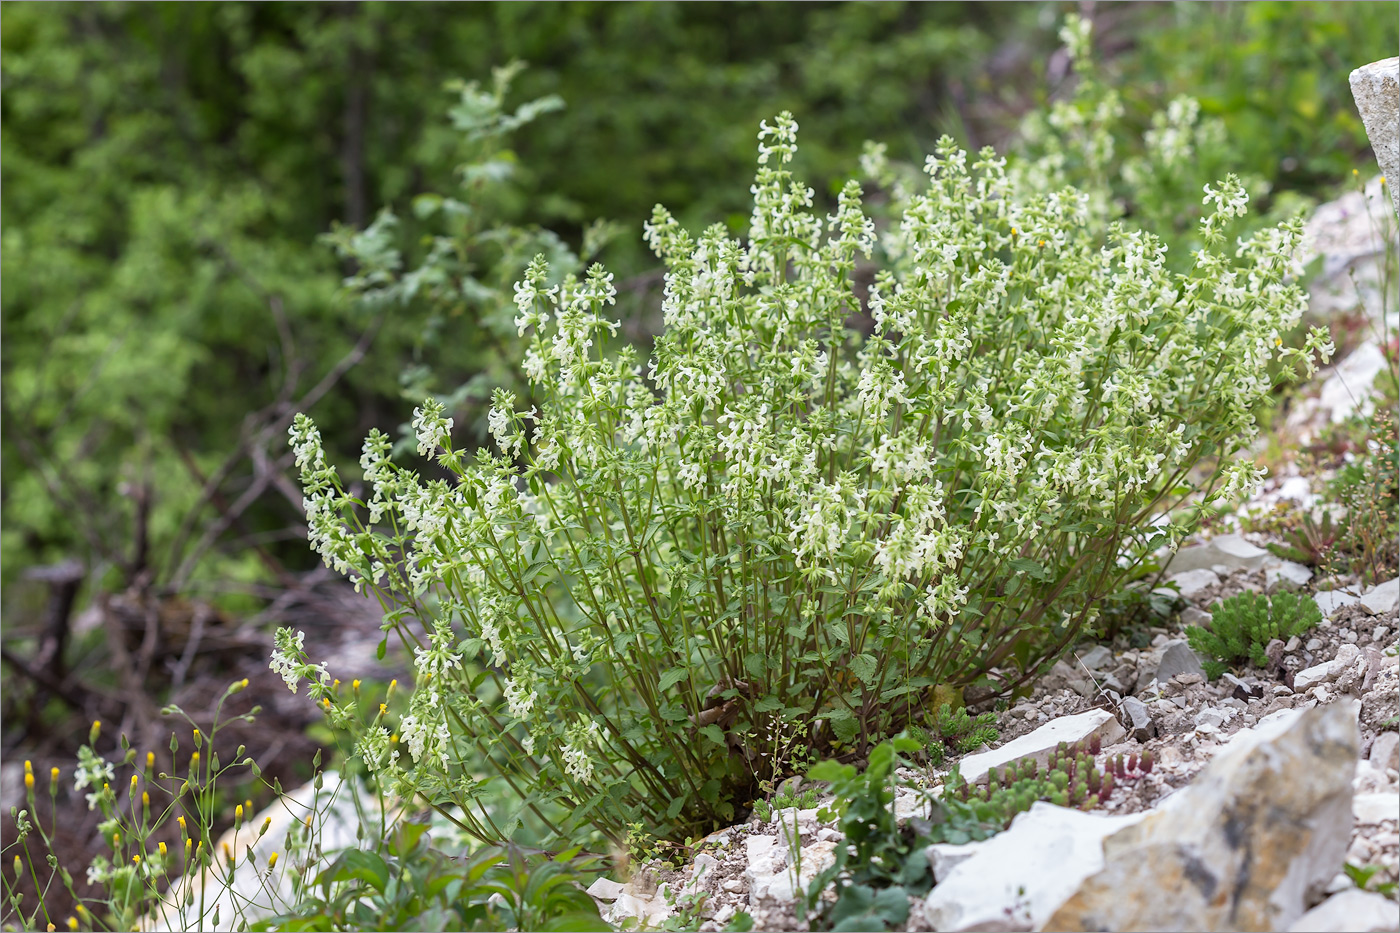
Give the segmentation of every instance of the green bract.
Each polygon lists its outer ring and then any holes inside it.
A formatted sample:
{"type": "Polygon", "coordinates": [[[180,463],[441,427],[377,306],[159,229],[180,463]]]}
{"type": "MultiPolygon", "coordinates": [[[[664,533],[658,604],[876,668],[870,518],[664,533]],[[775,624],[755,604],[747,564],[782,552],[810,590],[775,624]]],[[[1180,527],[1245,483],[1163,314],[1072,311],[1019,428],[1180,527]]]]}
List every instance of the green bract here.
{"type": "MultiPolygon", "coordinates": [[[[1186,275],[1167,271],[1164,247],[1152,235],[1094,223],[1084,192],[1015,189],[991,149],[972,159],[945,137],[927,162],[924,190],[894,189],[883,234],[863,209],[860,185],[848,182],[831,217],[813,212],[813,192],[789,175],[798,126],[786,113],[761,129],[754,207],[747,241],[715,225],[694,238],[658,206],[645,235],[667,266],[663,331],[647,364],[631,349],[603,354],[615,288],[601,266],[553,288],[539,259],[516,287],[531,400],[498,390],[490,418],[495,450],[454,450],[451,420],[435,401],[415,412],[419,450],[441,466],[430,480],[388,461],[389,440],[376,430],[364,444],[365,499],[346,494],[310,420],[299,415],[291,431],[303,477],[311,541],[329,562],[392,607],[385,623],[416,653],[417,683],[401,721],[376,720],[358,743],[364,761],[491,838],[512,831],[514,814],[477,809],[482,777],[506,781],[547,829],[566,833],[584,822],[619,840],[630,818],[661,836],[697,832],[735,817],[758,783],[782,775],[793,757],[862,751],[915,717],[936,684],[1008,692],[1054,660],[1150,550],[1179,540],[1205,507],[1246,490],[1261,472],[1235,455],[1255,436],[1254,414],[1272,387],[1265,366],[1274,355],[1311,368],[1313,351],[1330,351],[1319,331],[1303,350],[1278,348],[1305,303],[1292,275],[1296,221],[1222,249],[1221,223],[1244,213],[1247,195],[1233,178],[1207,190],[1203,249],[1186,275]]],[[[321,669],[292,658],[312,675],[314,699],[330,697],[321,669]]]]}

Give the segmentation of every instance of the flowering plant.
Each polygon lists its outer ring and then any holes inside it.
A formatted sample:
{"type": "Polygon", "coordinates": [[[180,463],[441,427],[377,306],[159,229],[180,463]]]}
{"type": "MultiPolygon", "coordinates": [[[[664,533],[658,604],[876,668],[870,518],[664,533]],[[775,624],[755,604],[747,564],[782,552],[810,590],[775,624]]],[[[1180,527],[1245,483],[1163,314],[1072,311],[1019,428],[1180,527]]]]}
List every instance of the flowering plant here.
{"type": "MultiPolygon", "coordinates": [[[[694,238],[658,206],[644,234],[667,266],[663,332],[645,366],[632,347],[605,353],[615,287],[600,265],[552,284],[545,261],[533,261],[515,290],[531,399],[498,389],[489,419],[495,450],[455,449],[447,410],[431,400],[414,413],[419,452],[440,467],[430,479],[390,462],[388,438],[374,430],[363,445],[364,497],[347,494],[310,418],[299,415],[290,431],[305,491],[311,543],[328,562],[384,602],[387,627],[413,652],[417,679],[396,729],[386,707],[357,743],[366,765],[407,794],[418,794],[482,838],[500,838],[527,816],[564,835],[587,823],[618,841],[631,820],[672,836],[733,819],[746,794],[811,753],[855,756],[918,715],[937,684],[1009,692],[1056,659],[1111,591],[1156,547],[1176,542],[1214,502],[1246,491],[1261,475],[1240,452],[1255,435],[1254,413],[1272,388],[1265,366],[1274,356],[1308,370],[1331,350],[1320,330],[1301,348],[1281,348],[1281,336],[1299,317],[1305,298],[1290,278],[1300,223],[1267,229],[1226,252],[1220,224],[1246,210],[1247,194],[1233,177],[1208,190],[1201,249],[1188,273],[1168,271],[1165,248],[1153,234],[1096,223],[1085,192],[1016,188],[993,150],[970,157],[945,137],[926,163],[927,187],[893,193],[893,219],[881,235],[850,181],[829,218],[813,211],[813,191],[790,176],[798,124],[786,113],[762,127],[749,238],[741,242],[716,225],[694,238]],[[520,796],[517,810],[487,804],[483,783],[501,781],[520,796]]],[[[352,718],[287,632],[278,667],[309,675],[311,696],[343,724],[352,718]]]]}

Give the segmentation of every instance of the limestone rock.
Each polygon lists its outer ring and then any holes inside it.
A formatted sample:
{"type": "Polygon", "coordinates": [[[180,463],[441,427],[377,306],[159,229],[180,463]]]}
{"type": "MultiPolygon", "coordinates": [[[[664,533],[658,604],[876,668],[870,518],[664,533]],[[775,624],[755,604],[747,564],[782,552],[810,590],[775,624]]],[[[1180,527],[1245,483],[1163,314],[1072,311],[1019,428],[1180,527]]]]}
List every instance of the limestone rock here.
{"type": "Polygon", "coordinates": [[[1042,926],[1056,930],[1286,930],[1300,918],[1311,892],[1321,892],[1343,860],[1350,839],[1352,792],[1350,783],[1360,741],[1355,703],[1339,703],[1298,712],[1236,737],[1189,786],[1143,817],[1102,840],[1103,867],[1091,873],[1042,926]]]}
{"type": "Polygon", "coordinates": [[[1400,821],[1400,793],[1367,793],[1356,795],[1353,801],[1353,814],[1358,824],[1365,825],[1373,825],[1385,821],[1400,821]]]}
{"type": "Polygon", "coordinates": [[[1156,677],[1159,684],[1164,684],[1173,677],[1179,674],[1198,675],[1204,679],[1205,673],[1199,658],[1185,641],[1177,640],[1168,643],[1158,667],[1156,677]]]}
{"type": "Polygon", "coordinates": [[[1367,417],[1374,409],[1371,388],[1376,378],[1387,366],[1385,356],[1376,341],[1367,338],[1334,367],[1323,383],[1317,399],[1317,409],[1327,412],[1332,424],[1339,424],[1355,414],[1367,417]]]}
{"type": "Polygon", "coordinates": [[[1239,534],[1218,535],[1206,543],[1180,549],[1172,559],[1168,569],[1172,572],[1178,574],[1199,569],[1210,569],[1219,574],[1218,566],[1228,572],[1237,569],[1257,569],[1270,556],[1268,551],[1250,544],[1239,534]]]}
{"type": "Polygon", "coordinates": [[[945,931],[1044,929],[1053,912],[1085,879],[1103,868],[1103,837],[1141,820],[1144,815],[1110,816],[1062,808],[1036,801],[1029,811],[1017,815],[1006,832],[967,847],[943,847],[947,849],[976,847],[971,855],[955,862],[948,875],[933,888],[923,906],[927,928],[945,931]]]}
{"type": "Polygon", "coordinates": [[[1357,645],[1345,643],[1339,647],[1337,656],[1332,660],[1301,670],[1295,674],[1293,687],[1294,691],[1300,693],[1308,690],[1317,685],[1337,680],[1347,671],[1357,665],[1361,652],[1357,645]]]}
{"type": "Polygon", "coordinates": [[[1150,713],[1146,705],[1140,700],[1134,697],[1124,697],[1121,704],[1128,733],[1138,742],[1146,742],[1156,733],[1150,713]]]}
{"type": "Polygon", "coordinates": [[[1169,578],[1171,582],[1176,584],[1182,597],[1191,600],[1195,595],[1203,590],[1220,584],[1220,578],[1210,569],[1201,568],[1174,574],[1169,578]]]}
{"type": "MultiPolygon", "coordinates": [[[[1400,58],[1390,58],[1368,64],[1353,71],[1349,79],[1352,92],[1382,173],[1392,180],[1400,178],[1400,129],[1396,126],[1400,116],[1400,58]]],[[[1400,204],[1392,184],[1391,197],[1396,210],[1400,212],[1400,204]]]]}
{"type": "Polygon", "coordinates": [[[973,857],[986,845],[986,840],[957,845],[945,843],[937,843],[929,846],[926,850],[935,883],[939,883],[948,878],[955,867],[973,857]]]}
{"type": "Polygon", "coordinates": [[[1113,714],[1105,710],[1094,709],[1082,713],[1053,720],[1030,733],[993,750],[966,756],[959,764],[961,777],[971,785],[985,780],[988,770],[1024,758],[1034,758],[1042,768],[1047,766],[1050,755],[1061,741],[1070,744],[1097,735],[1105,746],[1120,740],[1125,733],[1113,714]]]}
{"type": "Polygon", "coordinates": [[[1386,731],[1379,734],[1373,741],[1369,756],[1369,762],[1381,770],[1400,767],[1400,733],[1386,731]]]}
{"type": "Polygon", "coordinates": [[[1369,612],[1377,615],[1394,611],[1400,603],[1400,577],[1378,585],[1368,591],[1361,597],[1360,602],[1369,612]]]}
{"type": "Polygon", "coordinates": [[[1393,900],[1376,893],[1352,889],[1335,894],[1300,917],[1289,929],[1289,933],[1383,933],[1400,929],[1400,909],[1393,900]]]}
{"type": "Polygon", "coordinates": [[[1307,584],[1313,578],[1313,571],[1304,565],[1293,561],[1284,560],[1276,563],[1270,562],[1265,565],[1266,592],[1272,593],[1278,590],[1295,590],[1307,584]]]}
{"type": "Polygon", "coordinates": [[[1329,619],[1345,606],[1357,603],[1359,598],[1351,594],[1338,590],[1318,592],[1314,595],[1314,599],[1323,615],[1329,619]]]}
{"type": "Polygon", "coordinates": [[[626,886],[622,883],[605,877],[599,877],[586,889],[586,893],[598,900],[611,902],[616,900],[623,892],[626,886]]]}
{"type": "Polygon", "coordinates": [[[1111,664],[1113,660],[1113,653],[1109,647],[1102,645],[1097,645],[1078,658],[1078,662],[1085,668],[1091,671],[1099,671],[1111,664]]]}
{"type": "Polygon", "coordinates": [[[342,850],[358,845],[357,832],[360,828],[359,807],[376,832],[381,820],[391,824],[402,816],[397,811],[382,812],[378,796],[366,792],[353,778],[342,778],[336,771],[325,771],[319,790],[312,781],[278,799],[239,827],[227,830],[213,848],[218,852],[226,846],[239,855],[230,884],[221,870],[188,874],[178,879],[142,924],[142,929],[191,929],[202,922],[201,928],[229,930],[245,919],[250,923],[291,909],[296,904],[291,869],[295,859],[283,858],[271,872],[266,868],[271,852],[285,852],[287,834],[314,812],[325,865],[342,850]],[[216,905],[220,908],[220,924],[216,927],[209,925],[216,905]],[[250,846],[257,861],[250,865],[243,853],[250,846]],[[186,893],[193,893],[193,906],[185,907],[186,893]],[[266,832],[259,833],[265,820],[272,819],[266,832]],[[201,899],[205,910],[200,921],[201,899]]]}

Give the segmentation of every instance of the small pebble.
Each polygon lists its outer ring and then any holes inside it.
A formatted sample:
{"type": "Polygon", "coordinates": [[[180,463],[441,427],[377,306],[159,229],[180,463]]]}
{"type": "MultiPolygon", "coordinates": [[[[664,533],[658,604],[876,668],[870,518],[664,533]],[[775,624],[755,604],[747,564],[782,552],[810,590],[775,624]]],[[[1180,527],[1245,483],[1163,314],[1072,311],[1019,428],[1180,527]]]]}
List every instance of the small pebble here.
{"type": "Polygon", "coordinates": [[[1389,634],[1389,627],[1382,625],[1375,628],[1372,637],[1373,642],[1377,642],[1378,643],[1384,641],[1389,634]]]}
{"type": "Polygon", "coordinates": [[[1322,641],[1318,638],[1313,638],[1307,642],[1306,647],[1307,652],[1317,652],[1322,646],[1322,641]]]}
{"type": "Polygon", "coordinates": [[[1285,652],[1290,653],[1296,652],[1301,645],[1301,641],[1299,637],[1295,635],[1288,640],[1284,647],[1285,652]]]}
{"type": "Polygon", "coordinates": [[[1357,639],[1357,635],[1355,631],[1348,629],[1341,631],[1342,640],[1348,643],[1356,643],[1357,639]]]}

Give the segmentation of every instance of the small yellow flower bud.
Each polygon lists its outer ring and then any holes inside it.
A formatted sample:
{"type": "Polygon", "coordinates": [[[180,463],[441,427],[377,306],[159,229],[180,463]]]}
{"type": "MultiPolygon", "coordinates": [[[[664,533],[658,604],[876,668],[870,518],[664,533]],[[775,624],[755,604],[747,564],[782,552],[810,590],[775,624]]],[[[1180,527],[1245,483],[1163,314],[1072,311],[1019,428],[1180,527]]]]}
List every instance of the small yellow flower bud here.
{"type": "Polygon", "coordinates": [[[133,864],[140,864],[141,858],[139,854],[132,856],[132,860],[133,864]]]}
{"type": "Polygon", "coordinates": [[[57,784],[60,777],[60,769],[54,766],[51,770],[51,784],[57,784]]]}
{"type": "Polygon", "coordinates": [[[184,855],[186,861],[189,861],[191,857],[192,841],[190,838],[185,838],[184,855]]]}
{"type": "Polygon", "coordinates": [[[241,804],[236,806],[235,811],[235,826],[242,824],[244,813],[244,809],[241,804]]]}
{"type": "Polygon", "coordinates": [[[101,727],[101,720],[94,720],[90,728],[89,739],[89,743],[90,745],[95,743],[100,733],[101,727]]]}
{"type": "Polygon", "coordinates": [[[361,681],[358,679],[354,679],[352,682],[352,691],[357,695],[358,695],[360,688],[361,681]]]}
{"type": "Polygon", "coordinates": [[[32,762],[29,760],[24,760],[24,770],[25,774],[32,774],[32,762]]]}
{"type": "Polygon", "coordinates": [[[233,854],[227,842],[222,842],[222,850],[227,861],[232,864],[234,860],[233,854]]]}
{"type": "Polygon", "coordinates": [[[134,773],[131,778],[130,785],[130,792],[133,796],[137,792],[138,784],[138,778],[134,773]]]}
{"type": "Polygon", "coordinates": [[[56,926],[50,921],[46,926],[46,930],[48,933],[52,933],[56,930],[56,926]]]}
{"type": "Polygon", "coordinates": [[[268,864],[268,869],[270,870],[274,868],[276,864],[278,857],[278,853],[272,852],[269,857],[268,864]]]}
{"type": "Polygon", "coordinates": [[[200,760],[200,751],[196,751],[191,753],[190,764],[190,771],[193,773],[198,769],[200,760]]]}
{"type": "Polygon", "coordinates": [[[324,706],[328,711],[331,707],[331,702],[329,697],[324,697],[322,701],[324,706]]]}
{"type": "Polygon", "coordinates": [[[23,873],[23,866],[19,856],[15,854],[13,861],[13,868],[15,876],[18,878],[22,877],[23,873]]]}
{"type": "Polygon", "coordinates": [[[270,827],[272,820],[270,816],[265,818],[264,822],[259,832],[259,838],[266,833],[270,827]]]}
{"type": "Polygon", "coordinates": [[[70,916],[67,921],[67,926],[70,931],[76,931],[78,928],[78,922],[75,916],[70,916]]]}
{"type": "Polygon", "coordinates": [[[146,756],[146,768],[149,770],[154,768],[155,762],[155,756],[154,752],[148,752],[146,756]]]}
{"type": "Polygon", "coordinates": [[[177,816],[177,822],[181,830],[182,834],[188,834],[187,825],[184,815],[177,816]]]}
{"type": "Polygon", "coordinates": [[[341,682],[338,678],[333,679],[332,690],[338,692],[341,682]]]}
{"type": "Polygon", "coordinates": [[[166,843],[162,841],[158,843],[159,852],[163,860],[167,856],[168,855],[166,843]]]}
{"type": "Polygon", "coordinates": [[[149,811],[150,807],[150,798],[148,792],[142,792],[142,802],[143,810],[149,811]]]}
{"type": "Polygon", "coordinates": [[[119,849],[121,846],[121,834],[117,832],[113,834],[112,841],[112,847],[115,849],[119,849]]]}
{"type": "Polygon", "coordinates": [[[251,799],[246,799],[244,803],[244,807],[245,811],[251,812],[253,805],[251,799]]]}
{"type": "Polygon", "coordinates": [[[34,788],[35,781],[32,773],[25,773],[24,778],[24,784],[27,791],[32,791],[34,788]]]}
{"type": "Polygon", "coordinates": [[[202,736],[201,731],[197,728],[193,728],[193,740],[197,749],[202,747],[202,736]]]}

